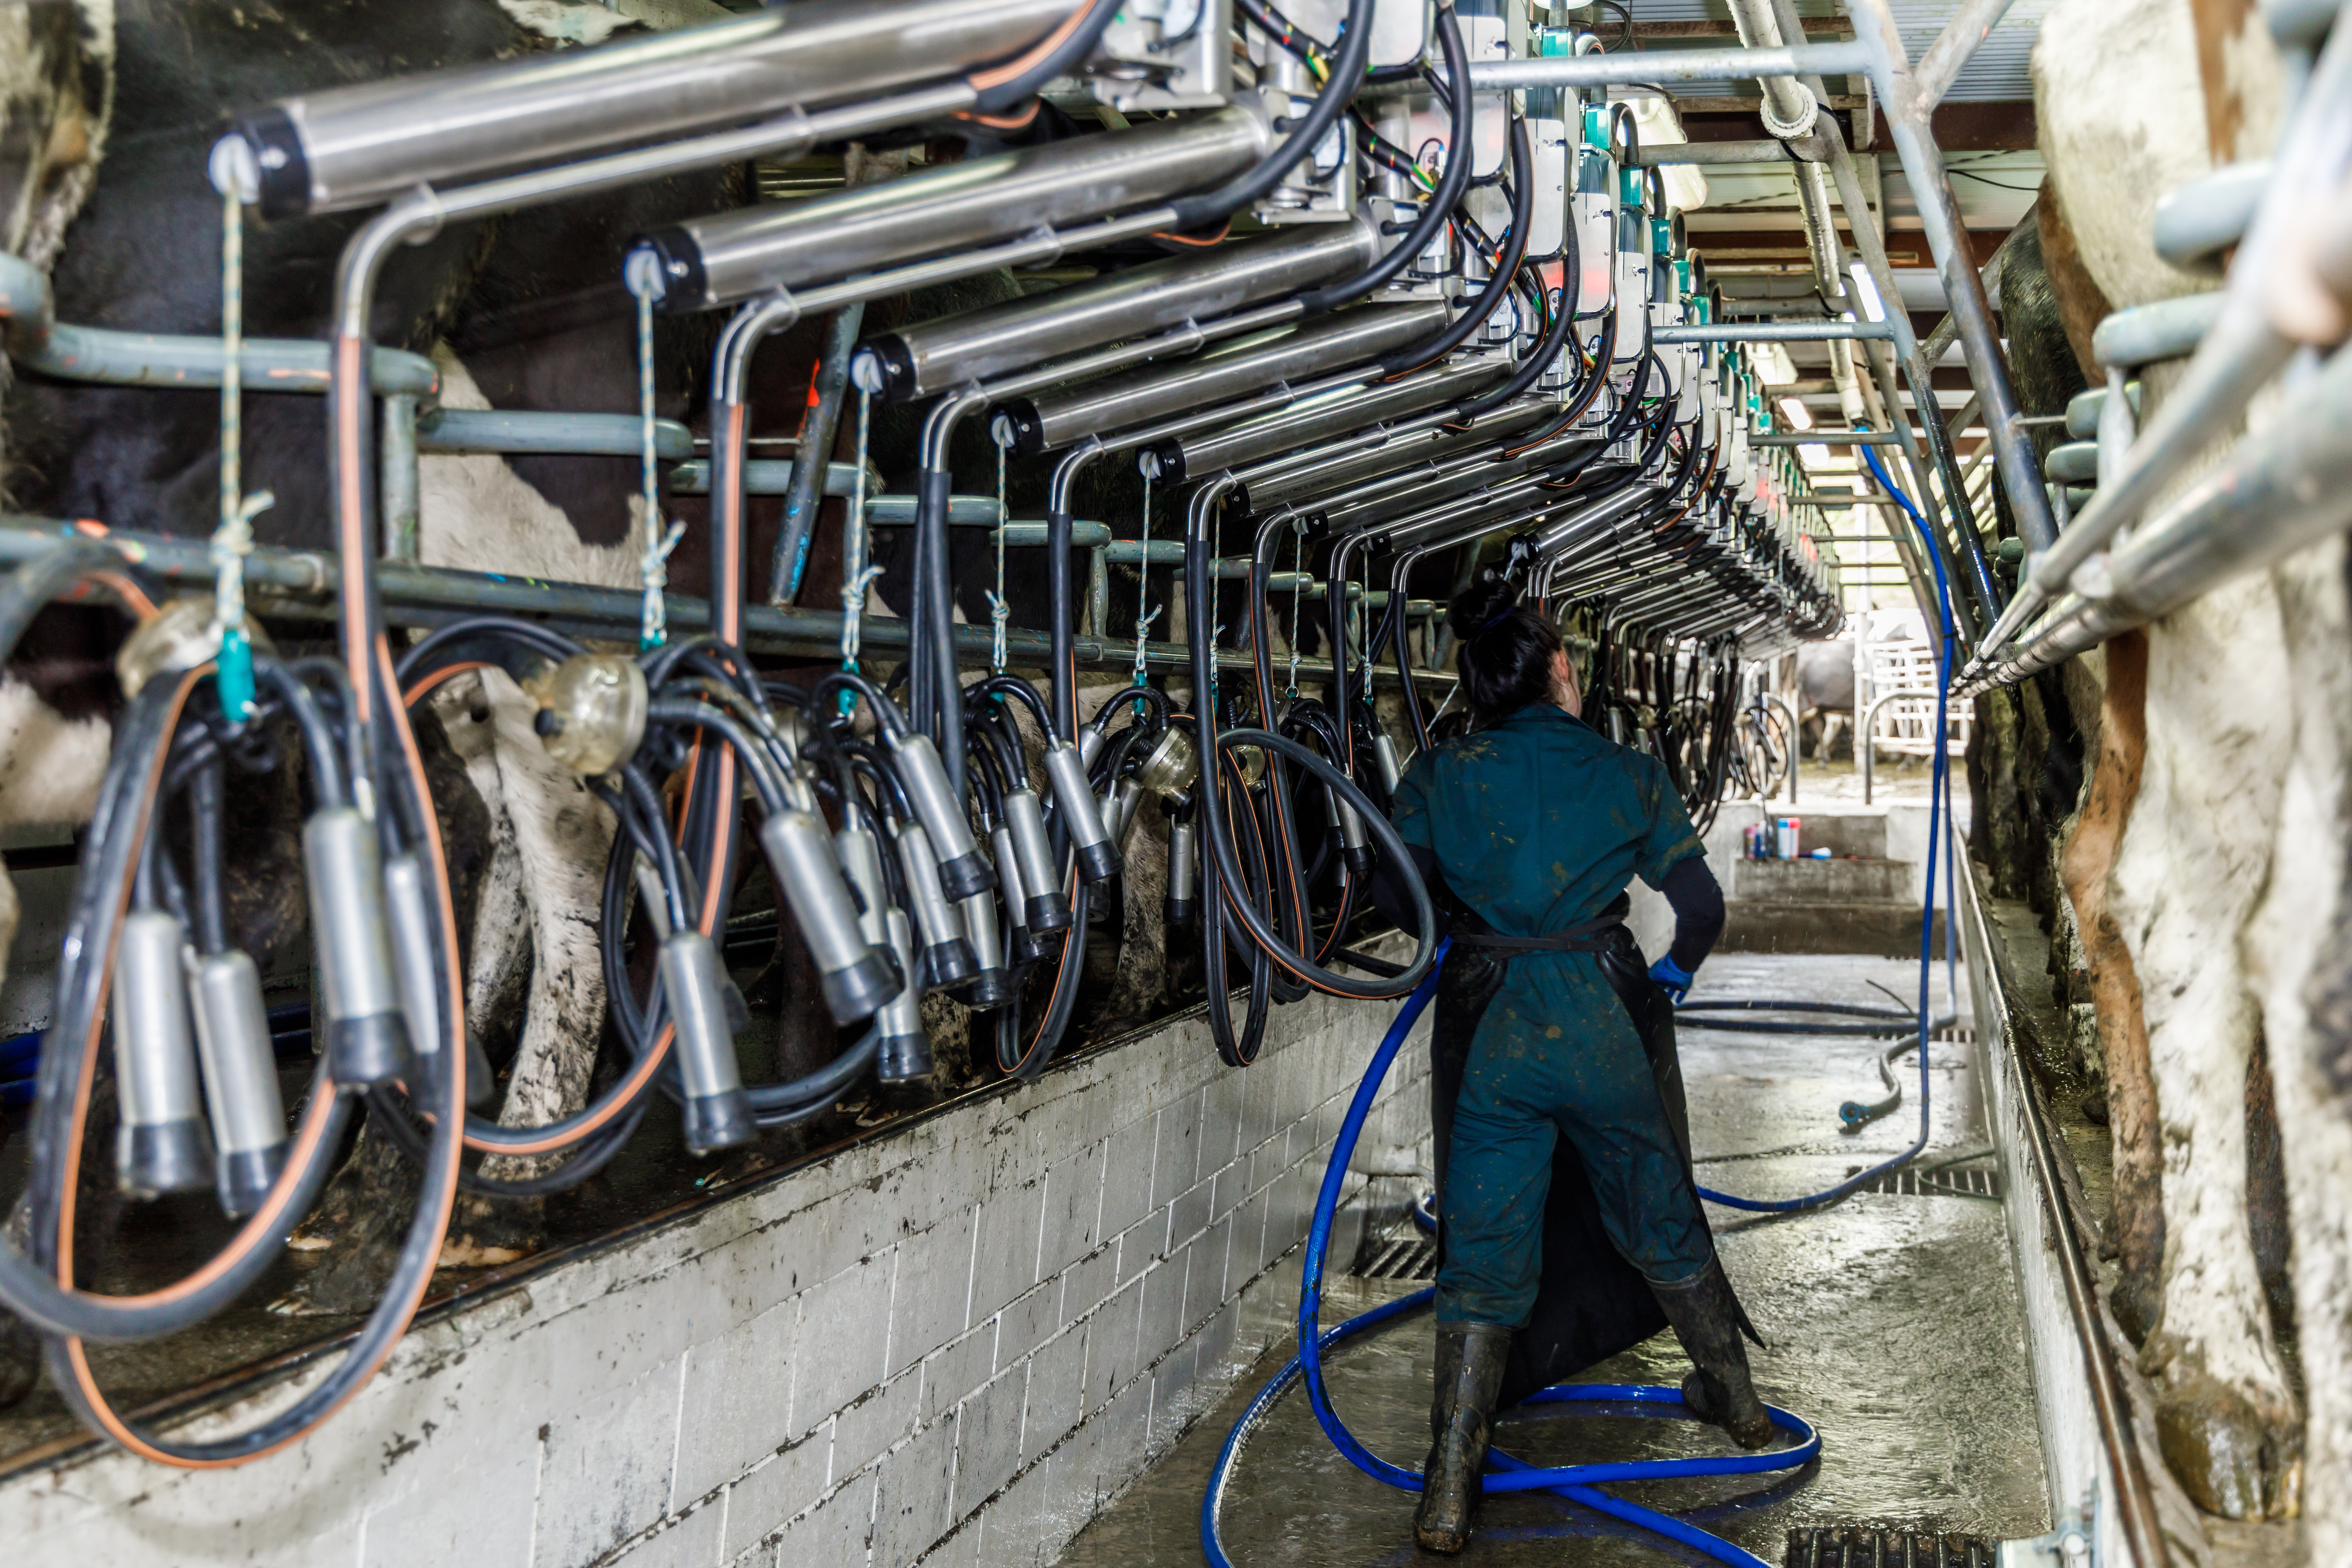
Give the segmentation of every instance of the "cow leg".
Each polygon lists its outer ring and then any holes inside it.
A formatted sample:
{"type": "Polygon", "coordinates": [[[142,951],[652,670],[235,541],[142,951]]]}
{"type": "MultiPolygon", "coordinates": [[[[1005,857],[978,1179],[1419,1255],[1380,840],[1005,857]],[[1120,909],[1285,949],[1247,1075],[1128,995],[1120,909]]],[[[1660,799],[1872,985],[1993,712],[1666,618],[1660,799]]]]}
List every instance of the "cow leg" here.
{"type": "Polygon", "coordinates": [[[2146,738],[2147,633],[2134,630],[2109,642],[2105,652],[2105,677],[2098,754],[2076,825],[2063,849],[2063,868],[2067,894],[2074,908],[2095,1006],[2100,1053],[2105,1066],[2115,1170],[2106,1242],[2119,1260],[2119,1276],[2110,1299],[2118,1321],[2136,1342],[2144,1341],[2157,1315],[2165,1231],[2156,1097],[2137,974],[2108,898],[2109,877],[2141,786],[2146,738]]]}
{"type": "Polygon", "coordinates": [[[2284,781],[2269,890],[2246,942],[2247,963],[2262,1003],[2281,1138],[2297,1342],[2309,1408],[2304,1441],[2305,1527],[2312,1563],[2352,1561],[2352,1220],[2343,1198],[2352,1188],[2352,829],[2345,778],[2352,755],[2352,673],[2342,658],[2345,629],[2352,621],[2343,542],[2331,540],[2276,571],[2295,709],[2296,742],[2284,781]]]}
{"type": "MultiPolygon", "coordinates": [[[[70,722],[47,705],[31,686],[13,678],[0,679],[0,826],[42,823],[78,824],[89,820],[110,750],[110,727],[95,718],[70,722]]],[[[12,1315],[0,1309],[0,1411],[21,1402],[37,1382],[40,1355],[37,1335],[12,1315]]],[[[5,980],[8,953],[22,917],[19,899],[4,868],[0,868],[0,980],[5,980]]]]}
{"type": "Polygon", "coordinates": [[[2166,981],[2143,987],[2141,996],[2163,1148],[2164,1263],[2159,1314],[2141,1354],[2145,1370],[2160,1380],[2157,1425],[2166,1461],[2199,1507],[2231,1519],[2279,1516],[2298,1506],[2301,1416],[2273,1343],[2247,1214],[2246,1074],[2261,1017],[2241,961],[2238,937],[2265,890],[2282,774],[2291,754],[2288,677],[2275,595],[2265,580],[2220,589],[2149,633],[2146,761],[2141,795],[2124,835],[2111,882],[2111,906],[2139,974],[2166,981]]]}
{"type": "MultiPolygon", "coordinates": [[[[461,677],[433,705],[468,781],[486,806],[476,919],[467,949],[467,1029],[491,1060],[500,1065],[511,1060],[523,1019],[532,959],[530,914],[513,822],[507,807],[497,752],[497,732],[489,700],[477,678],[461,677]]],[[[468,1084],[469,1097],[482,1104],[496,1091],[494,1083],[468,1084]]]]}
{"type": "Polygon", "coordinates": [[[1122,933],[1118,975],[1104,1007],[1107,1027],[1115,1031],[1140,1023],[1156,1013],[1167,986],[1167,952],[1164,909],[1167,888],[1169,841],[1166,818],[1149,796],[1138,805],[1137,817],[1124,843],[1122,933]]]}
{"type": "MultiPolygon", "coordinates": [[[[511,824],[530,918],[531,968],[526,1018],[499,1118],[502,1126],[534,1126],[575,1113],[584,1107],[604,1026],[606,999],[598,931],[603,879],[615,827],[610,813],[572,772],[548,756],[532,726],[537,706],[500,671],[483,671],[482,678],[496,728],[496,753],[505,809],[511,824]]],[[[496,1205],[470,1203],[453,1225],[452,1247],[477,1262],[504,1261],[539,1245],[544,1204],[528,1200],[496,1205]]],[[[484,1175],[510,1180],[543,1173],[559,1156],[534,1156],[487,1160],[484,1175]]]]}
{"type": "MultiPolygon", "coordinates": [[[[31,686],[12,677],[0,677],[0,826],[47,824],[72,826],[89,822],[110,752],[110,726],[97,717],[69,721],[48,705],[31,686]]],[[[5,977],[8,949],[21,915],[14,888],[0,870],[0,981],[5,977]]]]}

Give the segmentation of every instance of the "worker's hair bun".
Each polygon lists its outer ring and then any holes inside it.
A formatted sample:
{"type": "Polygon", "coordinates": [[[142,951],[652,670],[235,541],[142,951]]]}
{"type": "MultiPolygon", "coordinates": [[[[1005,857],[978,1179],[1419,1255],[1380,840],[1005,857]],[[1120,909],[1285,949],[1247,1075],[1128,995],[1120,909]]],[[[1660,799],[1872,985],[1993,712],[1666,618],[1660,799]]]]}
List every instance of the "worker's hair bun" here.
{"type": "Polygon", "coordinates": [[[1451,600],[1447,622],[1457,641],[1456,667],[1471,708],[1483,719],[1493,721],[1530,703],[1551,700],[1553,662],[1562,645],[1556,628],[1539,613],[1518,603],[1519,586],[1491,572],[1451,600]]]}
{"type": "Polygon", "coordinates": [[[1455,595],[1449,605],[1448,619],[1450,627],[1458,642],[1468,642],[1517,608],[1518,585],[1490,572],[1481,574],[1480,580],[1455,595]]]}

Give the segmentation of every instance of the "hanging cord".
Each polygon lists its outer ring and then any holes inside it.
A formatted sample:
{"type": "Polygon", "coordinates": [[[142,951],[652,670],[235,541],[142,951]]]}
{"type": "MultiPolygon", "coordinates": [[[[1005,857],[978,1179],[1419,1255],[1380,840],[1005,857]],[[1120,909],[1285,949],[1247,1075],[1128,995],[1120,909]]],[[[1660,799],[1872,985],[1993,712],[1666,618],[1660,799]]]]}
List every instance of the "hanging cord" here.
{"type": "Polygon", "coordinates": [[[208,547],[215,576],[215,631],[218,638],[217,693],[223,713],[234,723],[243,722],[257,710],[251,645],[245,628],[244,563],[253,547],[252,519],[274,504],[274,495],[266,489],[247,498],[242,491],[241,454],[242,255],[242,202],[234,191],[224,197],[222,248],[223,359],[220,425],[220,521],[208,547]]]}
{"type": "MultiPolygon", "coordinates": [[[[840,646],[843,672],[858,675],[863,610],[867,592],[885,569],[866,563],[867,533],[865,518],[871,395],[860,387],[854,461],[855,466],[845,526],[841,603],[844,616],[840,646]]],[[[845,719],[853,711],[857,699],[854,689],[844,689],[838,696],[838,711],[845,719]]]]}
{"type": "MultiPolygon", "coordinates": [[[[1130,685],[1143,688],[1147,683],[1147,637],[1150,626],[1158,619],[1164,606],[1152,606],[1150,603],[1149,585],[1152,476],[1148,468],[1142,475],[1143,492],[1139,531],[1139,590],[1130,685]]],[[[1139,700],[1134,705],[1134,716],[1140,720],[1147,710],[1147,705],[1139,700]]]]}
{"type": "Polygon", "coordinates": [[[1297,676],[1300,661],[1299,635],[1306,574],[1305,568],[1307,520],[1303,514],[1293,522],[1294,555],[1292,577],[1293,599],[1286,700],[1286,705],[1296,700],[1298,695],[1297,676]]]}
{"type": "Polygon", "coordinates": [[[637,292],[637,342],[641,424],[641,497],[645,543],[640,562],[643,599],[640,642],[641,651],[659,647],[667,641],[666,615],[667,561],[684,534],[685,523],[674,521],[665,530],[659,507],[656,464],[656,436],[653,361],[653,296],[648,292],[637,292]]]}
{"type": "Polygon", "coordinates": [[[1007,543],[1004,531],[1009,525],[1009,510],[1007,505],[1006,449],[1000,445],[997,454],[997,482],[998,522],[995,538],[994,590],[985,595],[992,611],[991,675],[1003,675],[1007,660],[1007,629],[1012,611],[1005,592],[1006,557],[1007,543]]]}

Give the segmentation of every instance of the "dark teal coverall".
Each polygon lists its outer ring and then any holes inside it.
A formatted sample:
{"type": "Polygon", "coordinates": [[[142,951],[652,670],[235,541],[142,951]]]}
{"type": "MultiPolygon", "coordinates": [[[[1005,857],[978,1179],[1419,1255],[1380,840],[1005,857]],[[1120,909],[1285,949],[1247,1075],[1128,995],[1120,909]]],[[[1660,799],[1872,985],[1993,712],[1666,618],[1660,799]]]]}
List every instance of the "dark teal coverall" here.
{"type": "MultiPolygon", "coordinates": [[[[1437,1321],[1528,1326],[1540,1277],[1544,1213],[1557,1141],[1564,1139],[1580,1159],[1607,1239],[1645,1280],[1670,1285],[1693,1278],[1714,1258],[1711,1237],[1640,1036],[1591,952],[1516,954],[1473,1037],[1454,1114],[1440,1210],[1445,1239],[1437,1285],[1437,1321]]],[[[1705,852],[1662,763],[1612,742],[1557,707],[1535,703],[1485,730],[1423,752],[1397,788],[1393,821],[1402,839],[1433,854],[1452,893],[1502,936],[1531,937],[1559,932],[1599,917],[1636,876],[1654,889],[1673,865],[1705,852]]]]}

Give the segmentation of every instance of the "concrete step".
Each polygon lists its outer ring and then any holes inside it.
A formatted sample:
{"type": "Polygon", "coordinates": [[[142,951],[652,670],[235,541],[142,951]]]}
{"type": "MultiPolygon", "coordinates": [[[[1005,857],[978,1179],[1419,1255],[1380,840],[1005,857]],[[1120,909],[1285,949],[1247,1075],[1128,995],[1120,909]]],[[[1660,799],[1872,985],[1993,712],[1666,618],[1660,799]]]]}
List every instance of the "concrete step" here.
{"type": "Polygon", "coordinates": [[[1860,858],[1765,860],[1741,858],[1733,861],[1727,895],[1734,900],[1759,901],[1830,902],[1885,902],[1907,906],[1915,871],[1907,862],[1878,857],[1860,858]]]}
{"type": "MultiPolygon", "coordinates": [[[[1916,959],[1919,951],[1921,909],[1906,900],[1851,900],[1831,901],[1728,899],[1726,903],[1727,922],[1717,950],[1730,952],[1828,954],[1847,953],[1916,959]]],[[[1937,912],[1936,953],[1941,954],[1946,917],[1941,908],[1937,912]]]]}

